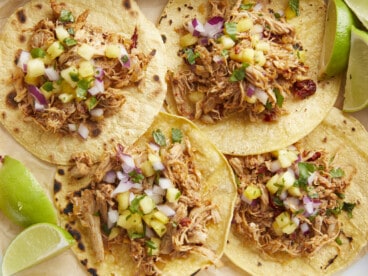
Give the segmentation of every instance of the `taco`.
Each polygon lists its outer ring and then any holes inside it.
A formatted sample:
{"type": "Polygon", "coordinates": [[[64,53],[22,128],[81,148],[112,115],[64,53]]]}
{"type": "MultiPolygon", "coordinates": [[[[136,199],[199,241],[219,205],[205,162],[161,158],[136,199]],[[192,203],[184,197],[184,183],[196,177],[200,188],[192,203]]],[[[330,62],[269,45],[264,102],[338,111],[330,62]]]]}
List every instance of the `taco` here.
{"type": "Polygon", "coordinates": [[[128,147],[117,146],[116,152],[107,154],[97,165],[90,166],[85,154],[71,167],[59,167],[55,178],[54,191],[55,203],[60,214],[62,224],[79,242],[73,249],[77,257],[89,272],[94,275],[189,275],[203,267],[218,263],[226,243],[236,195],[236,187],[234,175],[225,158],[205,136],[189,120],[160,112],[153,124],[137,142],[128,147]]]}
{"type": "Polygon", "coordinates": [[[366,186],[368,158],[368,149],[365,142],[368,138],[366,130],[356,119],[344,115],[340,110],[333,108],[322,123],[309,135],[289,147],[269,153],[239,157],[227,156],[230,163],[238,179],[238,198],[235,209],[229,239],[225,253],[233,263],[251,274],[258,275],[329,275],[346,267],[354,261],[367,243],[368,233],[368,214],[365,206],[368,196],[366,186]]]}
{"type": "Polygon", "coordinates": [[[0,38],[1,63],[0,80],[0,104],[1,122],[16,140],[32,153],[43,160],[58,164],[67,164],[72,153],[87,151],[96,158],[117,138],[124,145],[132,144],[150,125],[160,109],[166,93],[166,86],[164,78],[165,70],[163,55],[163,43],[153,24],[145,18],[134,1],[127,0],[102,2],[90,1],[65,1],[59,2],[31,1],[14,12],[4,26],[0,38]]]}
{"type": "Polygon", "coordinates": [[[302,138],[318,125],[336,101],[340,84],[340,77],[324,81],[317,81],[318,66],[321,50],[326,11],[326,5],[324,0],[300,1],[300,6],[294,7],[298,16],[290,18],[293,11],[288,7],[288,1],[257,1],[227,1],[214,0],[210,1],[169,1],[159,21],[158,27],[162,33],[167,50],[168,62],[168,92],[165,106],[170,112],[184,116],[194,121],[224,153],[241,155],[256,154],[282,148],[302,138]]]}

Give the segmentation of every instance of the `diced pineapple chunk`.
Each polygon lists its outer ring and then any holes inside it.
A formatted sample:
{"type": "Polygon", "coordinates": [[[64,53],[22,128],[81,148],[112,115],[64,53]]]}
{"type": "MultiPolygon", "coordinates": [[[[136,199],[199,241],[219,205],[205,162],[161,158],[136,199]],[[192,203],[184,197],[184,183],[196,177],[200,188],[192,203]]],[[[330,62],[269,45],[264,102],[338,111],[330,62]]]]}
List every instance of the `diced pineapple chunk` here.
{"type": "Polygon", "coordinates": [[[45,66],[42,60],[43,59],[37,58],[33,59],[30,59],[27,64],[27,74],[29,78],[36,78],[40,76],[44,75],[45,71],[45,66]]]}
{"type": "Polygon", "coordinates": [[[62,81],[60,87],[60,89],[62,93],[66,93],[69,94],[74,95],[75,91],[75,90],[68,82],[64,81],[62,81]]]}
{"type": "Polygon", "coordinates": [[[144,176],[147,177],[153,176],[155,174],[155,170],[154,170],[150,161],[148,160],[146,160],[146,161],[142,163],[140,168],[144,176]]]}
{"type": "Polygon", "coordinates": [[[189,99],[192,103],[196,103],[200,101],[204,98],[204,94],[202,92],[196,91],[192,91],[194,92],[189,93],[188,97],[189,99]]]}
{"type": "Polygon", "coordinates": [[[283,190],[286,190],[293,186],[293,183],[294,185],[296,179],[295,176],[294,172],[290,169],[287,170],[287,171],[282,174],[279,181],[282,183],[279,183],[283,186],[283,190]]]}
{"type": "Polygon", "coordinates": [[[70,102],[74,99],[74,95],[72,94],[65,93],[61,93],[58,97],[62,103],[66,103],[70,102]]]}
{"type": "Polygon", "coordinates": [[[56,36],[59,41],[62,42],[64,41],[64,39],[69,37],[70,35],[66,29],[62,25],[58,25],[55,29],[56,36]]]}
{"type": "Polygon", "coordinates": [[[297,56],[299,60],[301,63],[305,63],[306,61],[306,51],[304,50],[298,50],[297,52],[297,56]]]}
{"type": "Polygon", "coordinates": [[[291,150],[283,149],[278,151],[278,159],[280,162],[282,168],[287,168],[291,166],[293,162],[297,160],[298,158],[298,156],[296,152],[291,150]]]}
{"type": "Polygon", "coordinates": [[[111,240],[117,237],[120,233],[121,229],[118,228],[120,227],[113,227],[110,232],[109,237],[108,235],[108,240],[111,240]]]}
{"type": "Polygon", "coordinates": [[[158,210],[154,212],[153,213],[153,218],[154,218],[165,224],[167,224],[169,222],[169,218],[162,212],[158,210]]]}
{"type": "Polygon", "coordinates": [[[253,95],[249,97],[250,96],[245,95],[244,97],[247,102],[253,104],[257,102],[257,97],[254,95],[253,95]]]}
{"type": "Polygon", "coordinates": [[[155,204],[151,197],[147,196],[144,196],[139,202],[140,209],[141,209],[144,214],[147,214],[151,212],[155,208],[155,204]]]}
{"type": "Polygon", "coordinates": [[[75,66],[71,66],[65,69],[60,72],[61,77],[72,87],[75,88],[77,85],[77,81],[73,80],[72,76],[78,76],[78,71],[76,67],[75,66]]]}
{"type": "Polygon", "coordinates": [[[40,82],[40,78],[38,77],[30,77],[27,73],[24,78],[24,81],[28,84],[29,84],[33,85],[38,86],[40,82]]]}
{"type": "Polygon", "coordinates": [[[155,237],[151,237],[149,245],[147,248],[147,252],[149,256],[154,256],[158,255],[160,250],[161,240],[159,238],[155,237]]]}
{"type": "Polygon", "coordinates": [[[280,236],[283,235],[282,227],[281,229],[276,222],[275,220],[272,224],[272,227],[274,231],[276,234],[276,235],[280,236]]]}
{"type": "Polygon", "coordinates": [[[293,186],[288,189],[288,194],[290,194],[292,196],[296,197],[300,197],[302,195],[301,191],[299,187],[298,187],[293,186]]]}
{"type": "Polygon", "coordinates": [[[95,49],[91,46],[87,44],[82,44],[78,49],[77,51],[78,55],[85,59],[86,60],[91,60],[95,52],[95,49]]]}
{"type": "Polygon", "coordinates": [[[161,237],[165,234],[167,229],[165,224],[158,220],[154,219],[152,219],[151,222],[150,226],[152,227],[152,228],[156,233],[159,237],[161,237]]]}
{"type": "Polygon", "coordinates": [[[271,194],[274,194],[278,191],[279,187],[278,180],[279,182],[279,175],[277,174],[273,175],[267,182],[266,187],[271,194]]]}
{"type": "Polygon", "coordinates": [[[251,184],[252,185],[247,186],[243,193],[243,194],[247,199],[252,200],[259,198],[262,194],[260,188],[255,185],[251,184]]]}
{"type": "Polygon", "coordinates": [[[64,48],[62,44],[58,41],[55,41],[50,45],[46,51],[50,59],[53,60],[58,57],[64,52],[64,48]]]}
{"type": "Polygon", "coordinates": [[[120,193],[116,195],[116,199],[118,203],[118,210],[120,214],[122,214],[124,210],[128,209],[130,200],[130,193],[129,191],[125,191],[125,192],[120,193]]]}
{"type": "Polygon", "coordinates": [[[255,50],[254,53],[254,60],[255,64],[260,65],[258,66],[262,66],[265,65],[266,61],[266,58],[263,52],[258,50],[255,50]]]}
{"type": "Polygon", "coordinates": [[[90,77],[94,75],[94,68],[93,64],[89,61],[81,61],[79,65],[79,71],[78,69],[79,75],[83,78],[90,77]]]}
{"type": "Polygon", "coordinates": [[[131,233],[144,233],[144,228],[142,218],[138,213],[132,213],[128,210],[125,210],[119,217],[117,223],[117,225],[127,230],[131,233]]]}
{"type": "Polygon", "coordinates": [[[283,212],[276,217],[275,221],[277,226],[282,229],[286,226],[290,224],[291,222],[290,215],[287,211],[283,212]]]}
{"type": "Polygon", "coordinates": [[[286,234],[291,234],[295,231],[298,226],[295,223],[291,222],[291,223],[282,228],[282,232],[286,234]]]}
{"type": "Polygon", "coordinates": [[[285,10],[285,16],[287,20],[289,20],[295,18],[297,15],[290,7],[289,5],[285,10]]]}
{"type": "Polygon", "coordinates": [[[258,41],[260,42],[256,43],[255,48],[256,50],[261,51],[265,53],[269,52],[270,50],[270,44],[268,42],[264,41],[258,41]]]}
{"type": "Polygon", "coordinates": [[[170,187],[172,188],[168,188],[166,192],[166,198],[168,202],[172,203],[178,201],[179,197],[180,198],[181,193],[178,188],[170,187]]]}
{"type": "Polygon", "coordinates": [[[250,30],[253,26],[253,22],[251,18],[243,18],[238,21],[240,22],[238,22],[236,27],[238,32],[245,32],[250,30]]]}
{"type": "Polygon", "coordinates": [[[185,35],[180,37],[180,39],[179,43],[182,48],[185,48],[189,46],[193,45],[198,41],[198,37],[194,36],[190,33],[189,33],[185,35]]]}
{"type": "Polygon", "coordinates": [[[110,44],[109,46],[108,44],[105,50],[105,56],[109,58],[119,58],[121,55],[121,49],[120,45],[114,44],[110,44]]]}
{"type": "Polygon", "coordinates": [[[231,49],[235,44],[234,40],[229,37],[230,36],[224,35],[220,37],[220,41],[224,49],[231,49]]]}
{"type": "Polygon", "coordinates": [[[151,226],[151,222],[154,218],[153,216],[154,212],[151,212],[151,213],[143,215],[142,218],[145,223],[149,226],[151,226]]]}
{"type": "Polygon", "coordinates": [[[254,62],[255,55],[255,51],[251,48],[246,48],[241,51],[241,60],[239,61],[253,64],[254,62]]]}

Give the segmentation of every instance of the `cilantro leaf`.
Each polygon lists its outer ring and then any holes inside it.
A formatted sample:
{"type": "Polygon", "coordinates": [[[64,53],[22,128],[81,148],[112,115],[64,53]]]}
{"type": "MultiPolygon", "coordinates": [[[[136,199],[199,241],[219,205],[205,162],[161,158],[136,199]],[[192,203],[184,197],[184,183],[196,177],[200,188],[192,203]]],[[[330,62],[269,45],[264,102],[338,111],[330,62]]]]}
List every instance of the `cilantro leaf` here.
{"type": "Polygon", "coordinates": [[[199,53],[195,52],[191,49],[186,49],[185,52],[188,63],[191,65],[195,64],[195,60],[200,56],[199,53]]]}
{"type": "Polygon", "coordinates": [[[241,4],[240,6],[240,10],[247,10],[251,9],[254,5],[254,3],[249,3],[245,4],[241,4]]]}
{"type": "Polygon", "coordinates": [[[162,130],[158,129],[154,131],[153,131],[152,135],[155,142],[157,144],[161,146],[166,146],[166,139],[164,135],[161,131],[162,130]]]}
{"type": "Polygon", "coordinates": [[[277,88],[274,88],[273,91],[275,94],[276,98],[276,102],[277,106],[279,106],[281,108],[283,104],[284,98],[280,92],[281,91],[277,88]]]}
{"type": "Polygon", "coordinates": [[[243,63],[241,67],[237,69],[234,70],[231,75],[229,80],[231,81],[229,82],[235,82],[240,81],[244,79],[246,75],[245,69],[250,65],[246,63],[243,63]]]}
{"type": "Polygon", "coordinates": [[[346,212],[347,212],[349,218],[352,218],[353,215],[352,214],[353,209],[355,208],[356,204],[354,203],[343,202],[342,209],[343,210],[346,212]]]}
{"type": "Polygon", "coordinates": [[[183,135],[180,129],[172,128],[171,132],[172,140],[175,144],[175,142],[181,143],[183,136],[183,135]]]}
{"type": "Polygon", "coordinates": [[[128,209],[132,212],[130,213],[139,213],[140,211],[139,207],[139,203],[145,196],[146,195],[142,195],[140,196],[136,196],[132,201],[130,204],[128,209]]]}
{"type": "Polygon", "coordinates": [[[237,38],[236,39],[237,29],[237,23],[235,22],[225,22],[224,27],[225,25],[225,30],[226,34],[228,34],[231,39],[235,41],[237,38]]]}
{"type": "Polygon", "coordinates": [[[59,21],[60,19],[60,21],[65,23],[70,22],[74,22],[74,17],[71,12],[71,11],[66,10],[62,9],[60,13],[59,21]]]}
{"type": "Polygon", "coordinates": [[[299,187],[305,190],[307,190],[308,180],[308,178],[316,169],[315,165],[310,163],[304,162],[299,162],[298,165],[299,173],[299,177],[297,181],[295,182],[295,186],[299,187]]]}
{"type": "Polygon", "coordinates": [[[299,7],[299,0],[289,0],[288,3],[288,5],[293,12],[298,16],[300,14],[299,7]]]}
{"type": "Polygon", "coordinates": [[[344,176],[345,175],[344,171],[340,168],[333,168],[330,172],[332,178],[339,178],[344,176]]]}
{"type": "Polygon", "coordinates": [[[130,180],[134,183],[142,183],[140,182],[144,179],[144,175],[140,173],[135,170],[134,170],[127,174],[130,176],[130,180]]]}

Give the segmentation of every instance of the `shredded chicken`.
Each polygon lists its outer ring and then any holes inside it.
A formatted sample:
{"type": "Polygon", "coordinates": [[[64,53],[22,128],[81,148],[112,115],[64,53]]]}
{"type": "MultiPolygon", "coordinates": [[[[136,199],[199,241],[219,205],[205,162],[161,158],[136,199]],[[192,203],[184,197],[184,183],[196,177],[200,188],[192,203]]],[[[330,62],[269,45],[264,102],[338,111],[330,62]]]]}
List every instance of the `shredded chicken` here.
{"type": "Polygon", "coordinates": [[[207,44],[204,39],[199,39],[197,43],[179,51],[179,54],[188,65],[188,67],[175,73],[169,72],[167,79],[172,88],[177,109],[180,114],[190,119],[200,120],[210,124],[236,113],[244,112],[245,116],[251,121],[274,121],[287,112],[282,109],[282,100],[292,94],[303,99],[315,93],[315,86],[304,86],[298,90],[294,84],[306,79],[315,83],[306,76],[308,68],[298,56],[303,49],[296,37],[294,28],[281,18],[276,18],[273,11],[262,11],[240,10],[241,0],[234,7],[230,6],[228,1],[217,1],[208,1],[212,11],[208,19],[217,16],[225,17],[225,22],[236,23],[245,18],[250,18],[254,25],[263,31],[257,34],[252,31],[245,31],[237,34],[236,44],[230,49],[224,50],[223,45],[217,39],[209,38],[207,44]],[[265,62],[258,63],[256,57],[244,68],[244,62],[233,56],[242,54],[243,49],[256,49],[261,43],[269,48],[263,51],[265,62]],[[232,81],[233,73],[245,71],[245,76],[232,81]],[[187,50],[192,50],[195,57],[194,61],[189,61],[187,50]],[[300,89],[309,90],[299,93],[300,89]]]}
{"type": "MultiPolygon", "coordinates": [[[[95,166],[91,169],[88,155],[75,155],[72,160],[77,164],[71,169],[75,178],[84,175],[87,168],[93,172],[90,184],[79,193],[74,193],[71,200],[73,204],[73,214],[89,234],[89,238],[93,247],[97,261],[104,261],[104,252],[111,244],[130,243],[130,255],[137,265],[137,272],[146,275],[157,275],[161,273],[161,268],[165,263],[164,256],[177,257],[184,257],[192,251],[206,256],[215,264],[219,263],[215,253],[206,246],[208,235],[208,223],[220,223],[221,217],[216,206],[207,198],[203,196],[201,176],[194,162],[194,155],[196,151],[192,146],[188,137],[184,137],[181,143],[173,143],[160,147],[160,157],[166,169],[143,179],[139,186],[130,189],[137,196],[143,194],[143,189],[151,189],[158,185],[157,180],[160,176],[170,180],[176,188],[180,190],[180,196],[177,202],[166,202],[175,212],[166,225],[166,232],[162,237],[158,254],[151,254],[147,244],[150,240],[150,236],[140,237],[129,237],[129,231],[122,228],[118,236],[111,239],[100,229],[108,224],[109,218],[108,214],[109,210],[119,210],[119,204],[113,192],[120,183],[118,178],[112,183],[105,178],[108,173],[117,172],[124,174],[122,170],[123,164],[122,156],[132,156],[138,168],[147,161],[149,154],[155,154],[154,150],[147,145],[147,149],[118,147],[116,155],[106,156],[95,166]]],[[[146,224],[146,228],[151,227],[146,224]]]]}
{"type": "MultiPolygon", "coordinates": [[[[40,108],[36,108],[36,99],[28,92],[25,73],[17,67],[12,79],[17,93],[15,100],[19,103],[19,107],[25,116],[25,120],[32,120],[43,129],[55,133],[70,134],[75,131],[72,126],[77,127],[82,123],[87,123],[91,121],[100,125],[103,118],[111,116],[119,112],[126,100],[121,89],[137,84],[144,76],[145,68],[149,64],[151,57],[144,54],[134,47],[137,38],[135,33],[130,37],[119,33],[109,33],[103,30],[98,26],[92,26],[86,21],[90,11],[85,10],[72,22],[64,22],[60,20],[61,10],[68,10],[65,4],[50,0],[54,18],[46,18],[37,23],[31,30],[30,49],[40,48],[46,51],[53,42],[57,40],[55,28],[62,26],[68,30],[73,30],[71,37],[76,41],[76,45],[64,46],[64,52],[54,60],[51,66],[58,72],[73,66],[78,67],[83,58],[77,52],[78,47],[84,43],[94,48],[94,66],[103,71],[102,80],[105,91],[95,95],[93,100],[96,104],[89,104],[89,93],[83,98],[64,102],[58,96],[64,91],[53,93],[47,99],[47,104],[40,108]],[[129,66],[123,66],[118,58],[112,59],[105,56],[106,46],[112,43],[121,44],[127,49],[129,57],[129,66]],[[91,116],[90,109],[102,109],[102,116],[91,116]]],[[[34,84],[40,88],[44,83],[39,80],[34,84]]],[[[16,58],[18,59],[21,52],[19,50],[16,58]]]]}
{"type": "MultiPolygon", "coordinates": [[[[290,195],[285,199],[280,193],[272,194],[266,187],[267,183],[275,173],[282,173],[282,168],[272,173],[270,164],[276,160],[272,154],[268,154],[240,157],[228,156],[228,160],[239,180],[238,191],[239,196],[235,207],[232,228],[235,233],[252,242],[263,252],[271,256],[280,252],[284,252],[293,256],[305,256],[313,254],[326,244],[333,242],[340,235],[340,223],[337,216],[343,209],[343,195],[350,182],[352,174],[344,173],[338,176],[333,176],[332,173],[335,169],[325,151],[306,151],[300,145],[296,145],[299,153],[300,162],[305,162],[318,169],[313,180],[303,188],[300,188],[301,192],[300,196],[290,195]],[[290,212],[299,225],[307,224],[308,230],[302,230],[299,226],[291,234],[277,233],[273,225],[277,216],[286,211],[290,212]],[[244,200],[244,192],[249,185],[256,185],[261,191],[261,197],[250,201],[244,200]],[[315,204],[312,215],[305,211],[303,205],[306,197],[315,204]],[[295,203],[287,203],[291,197],[295,203]],[[290,211],[292,207],[295,211],[290,211]]],[[[297,161],[290,168],[298,173],[297,161]]]]}

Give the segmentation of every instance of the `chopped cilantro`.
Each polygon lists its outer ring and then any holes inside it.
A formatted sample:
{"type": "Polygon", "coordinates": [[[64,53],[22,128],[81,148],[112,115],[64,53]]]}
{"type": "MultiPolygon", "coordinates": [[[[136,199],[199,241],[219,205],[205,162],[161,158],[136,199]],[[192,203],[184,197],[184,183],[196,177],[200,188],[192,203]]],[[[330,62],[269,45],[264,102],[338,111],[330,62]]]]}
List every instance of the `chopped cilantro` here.
{"type": "Polygon", "coordinates": [[[155,142],[155,143],[161,146],[166,146],[166,139],[164,135],[161,131],[162,130],[158,129],[154,131],[153,130],[152,136],[153,134],[153,138],[155,142]]]}
{"type": "Polygon", "coordinates": [[[281,108],[283,104],[284,98],[280,92],[281,91],[277,88],[274,88],[273,91],[276,97],[276,102],[277,106],[279,106],[281,108]]]}
{"type": "Polygon", "coordinates": [[[316,169],[315,165],[305,162],[299,162],[298,165],[299,173],[299,177],[296,182],[295,185],[296,186],[302,188],[302,189],[307,190],[308,180],[308,178],[316,169]]]}
{"type": "Polygon", "coordinates": [[[272,107],[272,102],[271,102],[267,100],[266,105],[265,106],[266,110],[272,110],[273,106],[272,107]]]}
{"type": "Polygon", "coordinates": [[[345,198],[345,194],[337,192],[334,193],[341,199],[344,199],[345,198]]]}
{"type": "Polygon", "coordinates": [[[59,21],[60,19],[60,21],[65,23],[70,22],[74,22],[74,17],[71,12],[71,11],[66,10],[62,9],[60,13],[59,21]]]}
{"type": "Polygon", "coordinates": [[[335,241],[338,245],[342,245],[342,241],[341,241],[340,237],[337,237],[335,240],[335,241]]]}
{"type": "Polygon", "coordinates": [[[246,75],[245,70],[249,65],[248,63],[243,63],[241,67],[237,69],[234,70],[231,75],[229,80],[231,81],[229,82],[235,82],[240,81],[244,79],[246,75]]]}
{"type": "Polygon", "coordinates": [[[75,82],[78,82],[79,80],[79,78],[78,73],[72,72],[70,72],[69,75],[71,79],[75,82]]]}
{"type": "Polygon", "coordinates": [[[344,176],[345,175],[344,171],[340,168],[333,168],[330,172],[332,178],[340,178],[344,176]]]}
{"type": "Polygon", "coordinates": [[[195,64],[195,60],[200,56],[199,53],[194,52],[193,50],[189,48],[190,49],[186,49],[185,52],[188,63],[191,65],[195,64]]]}
{"type": "Polygon", "coordinates": [[[347,212],[349,218],[352,218],[353,214],[352,216],[352,212],[356,205],[357,204],[353,203],[344,202],[342,206],[342,211],[343,209],[346,213],[347,212]]]}
{"type": "Polygon", "coordinates": [[[284,206],[283,202],[280,198],[276,197],[273,197],[272,200],[274,204],[275,205],[279,207],[280,207],[284,206]]]}
{"type": "Polygon", "coordinates": [[[172,142],[174,142],[181,143],[183,136],[183,135],[180,129],[172,128],[171,133],[172,142]]]}
{"type": "Polygon", "coordinates": [[[45,50],[44,50],[41,48],[33,48],[30,52],[30,53],[33,59],[34,58],[41,58],[45,57],[46,53],[45,50]]]}
{"type": "Polygon", "coordinates": [[[157,246],[154,241],[150,240],[146,240],[145,243],[145,245],[148,247],[149,251],[148,249],[148,253],[151,257],[153,254],[153,250],[158,248],[157,247],[157,246]]]}
{"type": "Polygon", "coordinates": [[[224,49],[221,51],[221,55],[225,57],[228,57],[229,53],[230,52],[226,49],[224,49]]]}
{"type": "Polygon", "coordinates": [[[70,35],[74,35],[75,33],[75,32],[74,28],[68,28],[67,31],[70,35]]]}
{"type": "Polygon", "coordinates": [[[276,13],[278,12],[274,13],[274,15],[276,19],[280,19],[281,17],[280,13],[276,13]]]}
{"type": "Polygon", "coordinates": [[[326,209],[326,215],[331,216],[329,215],[334,215],[336,216],[340,214],[342,209],[342,205],[341,205],[339,206],[338,206],[334,208],[330,208],[326,209]]]}
{"type": "Polygon", "coordinates": [[[249,3],[245,4],[241,4],[240,6],[240,10],[247,10],[251,9],[254,5],[254,3],[249,3]]]}
{"type": "Polygon", "coordinates": [[[68,37],[69,38],[65,38],[64,41],[65,45],[69,46],[67,47],[73,46],[77,44],[77,41],[75,39],[68,37]]]}
{"type": "Polygon", "coordinates": [[[144,179],[144,175],[140,173],[135,170],[134,170],[131,172],[127,174],[130,176],[130,180],[134,183],[142,183],[140,182],[144,179]]]}
{"type": "Polygon", "coordinates": [[[46,82],[42,85],[42,89],[48,92],[50,92],[54,89],[53,84],[52,82],[48,81],[46,82]]]}
{"type": "Polygon", "coordinates": [[[288,5],[293,12],[294,12],[298,17],[300,13],[299,8],[299,0],[289,0],[288,3],[288,5]]]}
{"type": "Polygon", "coordinates": [[[145,236],[144,233],[130,232],[128,230],[128,235],[130,239],[136,239],[143,238],[145,236]]]}
{"type": "Polygon", "coordinates": [[[225,25],[225,30],[226,34],[228,34],[231,39],[235,41],[237,38],[236,39],[237,29],[237,23],[235,22],[227,22],[223,25],[225,25]]]}
{"type": "Polygon", "coordinates": [[[90,80],[84,79],[80,79],[77,84],[78,87],[84,90],[88,90],[88,89],[90,85],[90,80]]]}
{"type": "Polygon", "coordinates": [[[76,90],[76,95],[77,99],[84,100],[87,98],[87,90],[83,89],[84,88],[77,87],[76,90]]]}
{"type": "Polygon", "coordinates": [[[96,107],[98,103],[98,102],[96,98],[97,97],[92,96],[94,97],[91,97],[86,100],[86,104],[89,111],[96,107]]]}
{"type": "Polygon", "coordinates": [[[121,62],[125,63],[124,64],[128,62],[129,61],[129,57],[127,55],[123,55],[121,58],[121,62]]]}
{"type": "Polygon", "coordinates": [[[142,195],[140,196],[136,196],[132,201],[130,204],[128,209],[133,213],[138,213],[140,212],[139,205],[140,200],[142,200],[145,196],[146,195],[142,195]]]}

